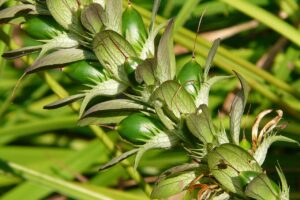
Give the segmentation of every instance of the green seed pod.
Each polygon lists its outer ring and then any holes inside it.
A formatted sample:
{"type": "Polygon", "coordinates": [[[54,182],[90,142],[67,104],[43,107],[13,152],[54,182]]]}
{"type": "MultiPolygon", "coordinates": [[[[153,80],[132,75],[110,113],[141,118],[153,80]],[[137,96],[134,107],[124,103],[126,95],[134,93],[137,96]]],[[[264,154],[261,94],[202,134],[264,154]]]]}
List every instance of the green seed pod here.
{"type": "Polygon", "coordinates": [[[63,70],[70,78],[80,83],[84,84],[91,83],[95,81],[100,82],[105,78],[105,75],[103,73],[103,68],[99,66],[93,66],[92,63],[89,63],[85,61],[77,61],[79,62],[75,62],[65,67],[63,70]]]}
{"type": "Polygon", "coordinates": [[[127,74],[129,78],[129,81],[132,83],[136,84],[137,82],[135,76],[135,71],[137,67],[142,61],[141,59],[134,57],[133,57],[126,59],[126,60],[124,64],[124,67],[125,71],[127,74]]]}
{"type": "Polygon", "coordinates": [[[116,128],[121,137],[130,142],[133,144],[140,145],[145,144],[145,143],[156,135],[161,127],[162,127],[158,121],[152,118],[150,118],[145,115],[141,113],[137,113],[130,115],[120,122],[116,128]]]}
{"type": "Polygon", "coordinates": [[[134,48],[139,54],[142,50],[148,34],[141,16],[131,5],[129,2],[127,9],[123,12],[122,21],[122,33],[123,35],[126,39],[134,48]]]}
{"type": "Polygon", "coordinates": [[[239,175],[241,172],[250,171],[254,173],[262,173],[262,169],[254,158],[244,149],[237,145],[226,143],[228,144],[223,144],[211,151],[208,155],[208,165],[210,170],[215,178],[220,182],[222,187],[227,190],[241,196],[245,196],[244,192],[245,180],[250,179],[239,175]],[[238,180],[236,177],[240,177],[238,180]]]}
{"type": "Polygon", "coordinates": [[[252,147],[251,143],[245,138],[244,138],[240,141],[239,145],[244,149],[247,151],[251,149],[252,147]]]}
{"type": "Polygon", "coordinates": [[[178,74],[177,79],[178,80],[180,84],[182,84],[187,91],[195,97],[200,89],[201,78],[203,73],[202,70],[201,66],[197,63],[195,59],[192,59],[192,60],[185,64],[178,74]]]}
{"type": "Polygon", "coordinates": [[[21,25],[21,27],[27,34],[36,39],[51,39],[55,37],[63,32],[63,28],[53,19],[49,17],[44,16],[40,16],[38,17],[32,17],[28,19],[25,23],[21,25]]]}

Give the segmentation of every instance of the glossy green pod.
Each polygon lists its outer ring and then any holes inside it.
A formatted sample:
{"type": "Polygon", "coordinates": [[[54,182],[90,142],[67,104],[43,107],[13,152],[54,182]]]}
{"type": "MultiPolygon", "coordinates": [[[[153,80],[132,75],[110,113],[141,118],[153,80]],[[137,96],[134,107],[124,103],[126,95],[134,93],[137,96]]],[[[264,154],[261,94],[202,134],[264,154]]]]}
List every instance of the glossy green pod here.
{"type": "Polygon", "coordinates": [[[63,70],[71,79],[80,83],[85,84],[95,82],[93,81],[100,82],[104,79],[103,68],[100,66],[94,66],[90,63],[85,61],[80,61],[67,65],[69,66],[64,67],[63,70]]]}
{"type": "Polygon", "coordinates": [[[132,143],[133,144],[140,145],[144,144],[156,135],[158,130],[161,126],[158,120],[156,120],[145,115],[141,113],[135,113],[130,115],[121,121],[116,128],[116,129],[122,138],[132,143]]]}
{"type": "Polygon", "coordinates": [[[195,59],[192,59],[192,60],[185,64],[178,74],[177,79],[180,84],[182,84],[187,91],[195,97],[200,89],[201,79],[203,73],[200,64],[197,63],[195,59]]]}
{"type": "Polygon", "coordinates": [[[32,17],[27,20],[26,21],[26,22],[21,25],[22,30],[24,30],[27,34],[36,39],[51,39],[55,37],[63,32],[63,28],[53,19],[50,17],[44,16],[40,16],[38,17],[32,17]]]}
{"type": "Polygon", "coordinates": [[[134,48],[138,53],[140,53],[147,38],[148,34],[142,18],[140,14],[132,7],[130,3],[129,3],[127,8],[126,9],[123,13],[122,18],[122,33],[123,35],[126,39],[134,48]]]}

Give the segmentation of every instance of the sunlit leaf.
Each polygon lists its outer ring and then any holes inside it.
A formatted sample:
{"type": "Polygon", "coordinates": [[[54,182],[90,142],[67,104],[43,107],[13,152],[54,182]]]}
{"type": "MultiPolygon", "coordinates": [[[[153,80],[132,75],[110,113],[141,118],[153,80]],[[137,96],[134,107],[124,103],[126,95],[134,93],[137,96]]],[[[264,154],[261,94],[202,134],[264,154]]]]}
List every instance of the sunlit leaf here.
{"type": "Polygon", "coordinates": [[[240,129],[242,117],[246,104],[248,96],[250,89],[247,83],[243,77],[239,74],[236,72],[235,72],[237,77],[238,77],[241,84],[242,90],[239,91],[236,95],[233,101],[231,106],[230,119],[230,131],[232,139],[235,144],[239,144],[240,129]]]}
{"type": "Polygon", "coordinates": [[[84,96],[84,94],[77,94],[75,95],[74,95],[61,99],[50,104],[44,106],[44,109],[54,109],[67,105],[83,98],[84,96]]]}
{"type": "Polygon", "coordinates": [[[173,31],[174,21],[170,20],[160,40],[157,50],[156,57],[157,61],[156,76],[158,80],[162,83],[168,80],[173,80],[174,76],[175,78],[176,70],[175,55],[173,51],[173,31]]]}
{"type": "Polygon", "coordinates": [[[207,80],[209,71],[212,64],[214,58],[217,52],[217,50],[220,44],[220,39],[216,39],[213,43],[213,44],[209,51],[208,55],[206,59],[206,62],[204,66],[204,72],[203,77],[205,82],[207,80]]]}

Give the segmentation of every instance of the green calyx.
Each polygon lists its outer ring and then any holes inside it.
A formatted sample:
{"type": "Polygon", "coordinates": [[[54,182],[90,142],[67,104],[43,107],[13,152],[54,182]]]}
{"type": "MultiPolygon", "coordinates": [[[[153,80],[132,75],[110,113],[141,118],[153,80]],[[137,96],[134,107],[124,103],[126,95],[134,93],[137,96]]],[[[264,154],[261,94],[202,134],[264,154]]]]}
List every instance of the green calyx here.
{"type": "Polygon", "coordinates": [[[142,18],[140,14],[129,4],[125,11],[123,12],[122,19],[122,33],[123,35],[126,39],[134,48],[138,53],[140,53],[147,38],[148,34],[147,30],[146,29],[142,18]]]}
{"type": "Polygon", "coordinates": [[[201,78],[203,73],[200,64],[198,64],[194,58],[192,60],[185,64],[178,74],[177,79],[180,84],[182,84],[187,91],[188,92],[194,96],[196,96],[199,90],[200,90],[201,78]]]}
{"type": "Polygon", "coordinates": [[[91,63],[84,61],[79,61],[71,64],[70,64],[64,68],[63,69],[64,72],[72,79],[77,82],[84,84],[96,82],[101,82],[105,77],[105,75],[103,73],[103,69],[98,63],[98,66],[95,66],[91,63]]]}
{"type": "Polygon", "coordinates": [[[160,128],[163,126],[157,120],[149,117],[141,113],[135,113],[130,115],[120,122],[116,128],[116,129],[122,138],[132,143],[133,144],[140,145],[144,144],[151,139],[160,132],[160,128]]]}
{"type": "Polygon", "coordinates": [[[36,39],[51,39],[55,37],[63,32],[63,28],[53,19],[49,17],[44,16],[41,16],[37,17],[32,17],[27,20],[26,21],[25,23],[21,25],[21,27],[27,34],[36,39]]]}

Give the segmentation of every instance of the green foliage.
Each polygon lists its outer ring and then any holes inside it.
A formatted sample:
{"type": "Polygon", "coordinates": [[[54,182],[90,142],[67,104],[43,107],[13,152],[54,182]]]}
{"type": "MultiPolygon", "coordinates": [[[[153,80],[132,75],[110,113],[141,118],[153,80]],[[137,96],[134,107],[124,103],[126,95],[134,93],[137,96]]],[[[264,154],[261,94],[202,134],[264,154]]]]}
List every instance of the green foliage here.
{"type": "MultiPolygon", "coordinates": [[[[289,199],[289,186],[281,168],[276,168],[281,183],[272,180],[269,172],[265,173],[263,163],[274,166],[268,159],[276,157],[269,150],[271,145],[276,142],[299,143],[288,135],[284,136],[279,134],[283,112],[290,114],[286,117],[291,120],[299,119],[299,90],[293,85],[298,72],[291,70],[283,74],[279,73],[286,71],[282,66],[291,64],[297,69],[297,52],[289,43],[279,43],[281,51],[269,50],[269,46],[277,36],[272,32],[267,40],[256,36],[270,27],[299,46],[296,29],[259,6],[265,6],[274,10],[272,2],[254,2],[208,1],[202,2],[191,0],[167,5],[157,0],[153,3],[152,13],[128,1],[114,0],[42,0],[0,1],[0,23],[21,24],[22,30],[27,34],[20,39],[25,42],[21,49],[10,36],[10,27],[6,25],[0,29],[0,53],[7,59],[17,59],[25,63],[27,67],[23,76],[25,81],[18,83],[11,96],[6,99],[6,92],[0,96],[0,117],[4,117],[0,131],[0,153],[8,147],[21,155],[0,155],[0,191],[5,199],[37,199],[50,198],[55,194],[77,199],[149,199],[143,194],[136,195],[134,191],[122,192],[104,187],[132,187],[130,181],[123,184],[117,180],[134,180],[134,187],[142,190],[151,198],[165,198],[182,193],[185,199],[289,199]],[[227,5],[232,6],[266,25],[252,32],[247,29],[235,39],[224,39],[225,48],[220,46],[221,39],[215,39],[212,44],[183,27],[195,30],[195,23],[189,18],[200,17],[204,5],[208,5],[208,14],[203,30],[216,30],[242,22],[245,18],[227,5]],[[268,72],[251,64],[263,51],[268,56],[263,66],[271,65],[270,59],[276,67],[268,72]],[[249,118],[254,119],[253,125],[243,124],[243,116],[248,100],[254,105],[249,118]],[[144,180],[137,168],[145,175],[159,176],[152,190],[144,180]],[[24,144],[32,149],[32,159],[24,159],[28,154],[17,149],[24,144]],[[180,5],[179,18],[167,20],[156,15],[164,14],[169,16],[178,9],[180,5]],[[238,80],[241,86],[236,89],[235,98],[229,100],[223,95],[235,89],[238,80]],[[223,124],[223,119],[216,123],[217,113],[221,107],[228,123],[223,124]],[[193,52],[192,58],[183,51],[175,54],[174,49],[178,51],[178,44],[193,52]],[[50,154],[45,151],[41,157],[35,152],[45,146],[51,147],[50,154]],[[269,106],[276,107],[276,117],[267,118],[272,112],[269,106]],[[75,127],[77,118],[72,111],[79,112],[78,126],[89,126],[85,128],[75,127]],[[224,75],[222,69],[237,76],[224,75]],[[41,79],[27,75],[38,73],[41,79]],[[9,105],[17,95],[16,104],[9,105]],[[246,49],[246,55],[240,50],[241,46],[246,49]],[[134,164],[129,157],[135,155],[134,164]],[[91,140],[96,136],[102,141],[91,140]],[[283,45],[289,45],[285,53],[283,45]],[[50,111],[41,111],[42,106],[50,111]],[[254,90],[250,97],[250,86],[254,90]],[[60,97],[55,99],[53,92],[60,97]],[[241,127],[244,131],[241,140],[241,127]],[[96,172],[99,165],[101,173],[96,172]],[[249,40],[250,36],[256,41],[249,40]]],[[[0,87],[9,91],[19,75],[18,70],[2,67],[11,63],[0,58],[0,75],[4,80],[0,87]]],[[[290,0],[288,4],[280,1],[278,5],[280,10],[287,13],[290,21],[294,22],[299,9],[294,1],[290,0]]],[[[295,130],[291,128],[286,131],[295,134],[298,130],[297,124],[295,130]]],[[[147,7],[149,1],[140,4],[147,7]]]]}

